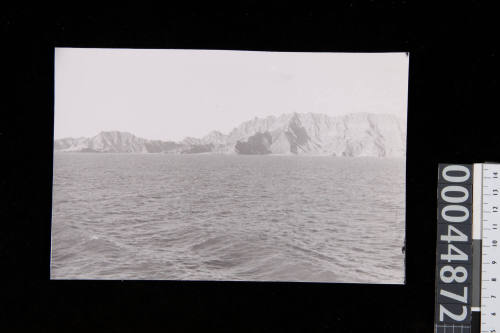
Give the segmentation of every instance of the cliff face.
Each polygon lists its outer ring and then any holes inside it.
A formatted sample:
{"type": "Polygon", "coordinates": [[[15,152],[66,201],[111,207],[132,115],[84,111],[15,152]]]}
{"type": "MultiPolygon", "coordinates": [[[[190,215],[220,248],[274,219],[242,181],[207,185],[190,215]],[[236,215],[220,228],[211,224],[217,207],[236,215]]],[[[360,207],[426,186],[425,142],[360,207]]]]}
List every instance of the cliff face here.
{"type": "MultiPolygon", "coordinates": [[[[243,123],[228,134],[226,138],[226,144],[231,146],[240,143],[246,143],[245,152],[254,150],[261,154],[267,149],[268,153],[279,154],[301,154],[346,156],[405,157],[406,148],[406,126],[397,116],[360,113],[337,117],[330,117],[326,115],[309,113],[305,114],[294,113],[283,115],[278,117],[256,118],[243,123]],[[269,145],[264,148],[262,144],[250,139],[259,133],[263,134],[268,133],[271,137],[269,145]],[[251,149],[247,145],[259,145],[251,149]]],[[[212,142],[216,145],[220,142],[212,142]]]]}
{"type": "Polygon", "coordinates": [[[247,141],[238,141],[235,146],[236,152],[240,154],[269,154],[273,152],[270,149],[272,141],[272,137],[269,132],[261,133],[259,132],[254,135],[249,137],[247,141]]]}
{"type": "Polygon", "coordinates": [[[360,113],[337,117],[330,117],[326,115],[309,113],[305,114],[294,113],[282,115],[278,117],[255,118],[243,123],[234,129],[227,135],[214,131],[202,138],[187,138],[180,142],[146,140],[125,132],[102,132],[91,138],[68,138],[55,141],[54,146],[55,151],[85,151],[126,153],[130,152],[141,153],[155,152],[170,153],[208,153],[269,154],[291,154],[328,155],[352,157],[361,156],[388,157],[405,157],[406,135],[405,124],[395,116],[360,113]]]}

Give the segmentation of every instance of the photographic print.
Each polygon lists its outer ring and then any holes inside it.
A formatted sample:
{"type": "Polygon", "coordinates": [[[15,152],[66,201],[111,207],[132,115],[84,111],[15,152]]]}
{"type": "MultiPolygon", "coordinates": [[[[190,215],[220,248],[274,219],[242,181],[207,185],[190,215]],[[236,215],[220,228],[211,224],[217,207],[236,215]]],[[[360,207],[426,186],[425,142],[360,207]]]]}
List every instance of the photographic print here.
{"type": "Polygon", "coordinates": [[[152,49],[99,49],[55,48],[55,85],[51,279],[280,281],[403,284],[404,280],[406,136],[409,57],[407,53],[335,53],[152,49]]]}

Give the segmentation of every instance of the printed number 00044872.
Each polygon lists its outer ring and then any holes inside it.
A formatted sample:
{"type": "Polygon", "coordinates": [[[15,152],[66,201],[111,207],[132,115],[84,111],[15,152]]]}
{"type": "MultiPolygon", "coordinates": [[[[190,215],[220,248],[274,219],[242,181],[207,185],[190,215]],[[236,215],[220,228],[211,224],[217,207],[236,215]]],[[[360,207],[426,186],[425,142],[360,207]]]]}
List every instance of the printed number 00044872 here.
{"type": "MultiPolygon", "coordinates": [[[[459,165],[449,165],[442,169],[442,175],[443,179],[452,184],[443,187],[439,194],[446,205],[442,206],[440,213],[443,220],[447,222],[447,234],[439,235],[441,241],[448,242],[447,253],[440,254],[440,261],[445,261],[449,263],[456,262],[467,262],[469,259],[468,255],[452,243],[459,242],[469,242],[469,236],[465,233],[461,231],[459,225],[469,219],[470,214],[469,207],[463,204],[467,201],[470,195],[468,188],[457,184],[463,183],[469,180],[471,176],[469,169],[467,167],[459,165]]],[[[461,313],[454,313],[449,310],[442,304],[440,304],[439,317],[439,321],[444,321],[445,315],[455,321],[464,321],[467,317],[467,311],[468,287],[464,285],[462,294],[457,294],[441,288],[439,291],[440,295],[463,304],[461,313]]],[[[441,268],[439,273],[440,281],[445,284],[454,283],[464,283],[467,279],[468,273],[466,266],[456,266],[446,265],[441,268]]]]}

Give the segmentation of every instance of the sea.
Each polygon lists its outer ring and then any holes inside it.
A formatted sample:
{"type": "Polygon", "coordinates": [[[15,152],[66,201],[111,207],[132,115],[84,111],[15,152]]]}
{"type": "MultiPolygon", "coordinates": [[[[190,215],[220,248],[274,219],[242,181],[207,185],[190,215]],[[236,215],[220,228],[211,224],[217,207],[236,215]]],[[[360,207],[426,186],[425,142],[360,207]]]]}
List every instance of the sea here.
{"type": "Polygon", "coordinates": [[[54,153],[51,262],[51,279],[176,280],[270,281],[404,284],[405,191],[405,159],[317,156],[183,154],[54,153]]]}

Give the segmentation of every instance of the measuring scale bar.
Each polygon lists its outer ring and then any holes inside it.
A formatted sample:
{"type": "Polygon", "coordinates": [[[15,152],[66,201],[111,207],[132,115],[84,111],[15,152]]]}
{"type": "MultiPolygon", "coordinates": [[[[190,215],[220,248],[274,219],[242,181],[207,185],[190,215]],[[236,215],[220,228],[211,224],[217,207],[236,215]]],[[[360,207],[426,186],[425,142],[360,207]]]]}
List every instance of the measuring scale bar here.
{"type": "MultiPolygon", "coordinates": [[[[500,227],[500,164],[490,164],[486,163],[480,165],[482,176],[482,186],[481,233],[482,244],[481,249],[481,301],[480,306],[481,316],[481,332],[496,333],[500,333],[500,291],[498,279],[500,278],[500,252],[498,242],[500,238],[499,225],[500,227]]],[[[473,187],[479,187],[476,182],[473,187]]]]}
{"type": "Polygon", "coordinates": [[[476,333],[500,333],[500,247],[498,243],[500,239],[500,164],[492,163],[478,163],[473,165],[469,164],[440,164],[438,168],[438,200],[436,258],[436,282],[435,333],[443,333],[469,332],[476,333]]]}

